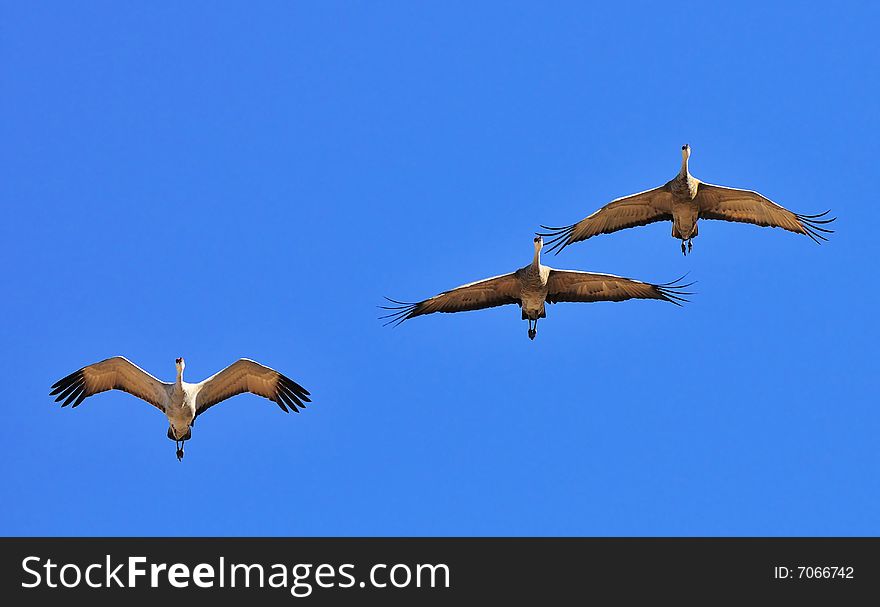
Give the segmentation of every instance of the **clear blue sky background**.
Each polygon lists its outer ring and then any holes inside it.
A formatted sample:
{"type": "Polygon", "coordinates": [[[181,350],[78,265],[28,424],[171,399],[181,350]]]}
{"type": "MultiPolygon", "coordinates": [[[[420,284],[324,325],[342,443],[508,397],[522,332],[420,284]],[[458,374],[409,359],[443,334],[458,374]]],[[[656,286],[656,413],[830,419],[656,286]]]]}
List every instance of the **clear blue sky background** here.
{"type": "Polygon", "coordinates": [[[868,3],[692,5],[554,3],[236,3],[3,3],[0,24],[0,150],[3,412],[1,428],[2,534],[221,535],[701,535],[878,534],[880,409],[877,403],[877,258],[878,49],[875,37],[880,10],[868,3]],[[574,222],[613,198],[661,184],[677,172],[683,142],[693,145],[691,171],[709,182],[752,188],[801,213],[835,210],[837,232],[825,246],[780,230],[705,221],[687,259],[665,223],[595,238],[545,262],[663,282],[690,272],[700,291],[684,309],[658,302],[553,305],[532,343],[516,307],[416,319],[392,331],[376,319],[382,295],[411,300],[529,263],[536,226],[574,222]],[[163,380],[174,379],[174,357],[187,357],[186,379],[197,382],[244,355],[279,369],[312,390],[315,405],[290,416],[255,395],[238,396],[200,418],[181,465],[159,412],[123,392],[100,394],[74,410],[58,408],[47,395],[51,383],[82,365],[122,353],[163,380]]]}

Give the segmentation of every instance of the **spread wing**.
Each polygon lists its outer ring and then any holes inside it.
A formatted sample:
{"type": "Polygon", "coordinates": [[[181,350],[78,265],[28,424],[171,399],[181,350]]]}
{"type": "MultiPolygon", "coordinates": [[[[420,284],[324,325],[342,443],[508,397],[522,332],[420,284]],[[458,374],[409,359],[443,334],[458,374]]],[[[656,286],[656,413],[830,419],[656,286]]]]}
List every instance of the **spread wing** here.
{"type": "Polygon", "coordinates": [[[684,290],[694,283],[682,284],[681,279],[665,284],[652,284],[612,275],[576,271],[552,269],[548,279],[548,293],[546,299],[548,303],[568,302],[621,301],[631,299],[659,299],[679,305],[687,300],[685,296],[693,294],[684,290]]]}
{"type": "Polygon", "coordinates": [[[538,234],[548,238],[548,250],[557,253],[567,246],[600,234],[606,234],[627,228],[645,225],[659,221],[672,220],[672,195],[666,185],[614,200],[579,222],[565,227],[556,227],[540,226],[548,232],[538,234]]]}
{"type": "Polygon", "coordinates": [[[114,389],[125,391],[149,403],[164,412],[174,384],[162,382],[123,357],[117,356],[86,366],[56,382],[51,388],[50,396],[56,396],[55,403],[64,400],[62,407],[71,404],[75,408],[86,398],[95,394],[114,389]]]}
{"type": "Polygon", "coordinates": [[[231,397],[245,392],[249,392],[276,402],[283,411],[289,412],[289,408],[296,412],[301,408],[305,408],[305,402],[311,402],[308,391],[291,379],[268,367],[249,359],[241,359],[197,385],[196,404],[196,417],[211,407],[231,397]]]}
{"type": "Polygon", "coordinates": [[[700,218],[749,223],[760,226],[779,227],[792,232],[806,235],[818,243],[828,239],[823,234],[834,233],[825,226],[837,218],[825,218],[830,211],[814,215],[804,215],[795,213],[773,202],[757,192],[703,183],[698,186],[696,201],[700,208],[700,218]]]}
{"type": "Polygon", "coordinates": [[[379,307],[391,312],[379,318],[388,320],[385,324],[397,325],[408,319],[418,316],[437,312],[450,313],[483,309],[507,304],[520,303],[521,283],[514,272],[464,285],[417,303],[402,302],[386,298],[394,305],[379,307]]]}

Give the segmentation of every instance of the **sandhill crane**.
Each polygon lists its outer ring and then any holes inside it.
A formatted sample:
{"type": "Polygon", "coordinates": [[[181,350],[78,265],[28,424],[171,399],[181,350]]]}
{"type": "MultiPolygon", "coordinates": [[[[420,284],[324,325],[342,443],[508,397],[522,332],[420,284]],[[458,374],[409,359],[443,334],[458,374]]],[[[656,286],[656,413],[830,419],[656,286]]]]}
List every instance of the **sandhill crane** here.
{"type": "Polygon", "coordinates": [[[611,275],[567,270],[557,270],[541,264],[540,259],[543,239],[539,236],[534,239],[534,255],[532,263],[511,273],[467,284],[417,303],[401,302],[387,298],[394,306],[379,306],[391,312],[379,318],[388,319],[385,324],[398,325],[409,318],[437,312],[448,313],[482,309],[508,304],[518,304],[522,311],[522,319],[529,321],[528,337],[535,339],[538,319],[546,317],[545,303],[569,302],[621,301],[629,299],[658,299],[680,305],[690,293],[682,290],[691,284],[680,284],[681,279],[665,284],[657,285],[611,275]]]}
{"type": "Polygon", "coordinates": [[[125,391],[149,403],[164,413],[169,421],[168,438],[175,441],[178,461],[184,457],[183,443],[191,438],[191,431],[195,418],[213,406],[235,395],[250,392],[276,402],[284,412],[305,407],[304,402],[310,402],[309,392],[289,378],[270,368],[248,359],[241,359],[200,383],[183,382],[184,358],[176,358],[177,379],[174,383],[162,382],[122,356],[116,356],[84,367],[56,382],[51,388],[50,396],[56,396],[55,403],[63,400],[62,407],[72,404],[74,409],[86,398],[98,393],[114,389],[125,391]]]}
{"type": "Polygon", "coordinates": [[[823,234],[834,233],[826,226],[837,218],[826,218],[830,210],[814,215],[804,215],[791,212],[756,192],[705,183],[690,175],[687,164],[692,149],[687,144],[682,147],[682,162],[680,172],[676,177],[660,187],[614,200],[579,222],[565,227],[540,226],[549,231],[540,234],[550,238],[547,249],[557,253],[567,246],[600,234],[607,234],[623,229],[661,221],[673,221],[672,236],[681,240],[682,253],[686,255],[692,248],[692,239],[698,235],[698,219],[711,219],[749,223],[760,226],[779,227],[792,232],[806,235],[816,242],[827,239],[823,234]]]}

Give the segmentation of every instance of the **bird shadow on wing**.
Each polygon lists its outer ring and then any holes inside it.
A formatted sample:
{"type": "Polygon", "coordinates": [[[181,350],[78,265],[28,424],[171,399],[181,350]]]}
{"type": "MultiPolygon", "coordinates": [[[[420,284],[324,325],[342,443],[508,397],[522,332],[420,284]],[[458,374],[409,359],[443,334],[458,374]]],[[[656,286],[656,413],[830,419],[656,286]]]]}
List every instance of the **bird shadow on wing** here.
{"type": "Polygon", "coordinates": [[[381,309],[390,312],[379,317],[380,321],[388,319],[382,326],[392,325],[394,327],[398,326],[406,320],[413,317],[419,303],[403,302],[384,297],[389,302],[395,305],[387,306],[377,306],[381,309]]]}

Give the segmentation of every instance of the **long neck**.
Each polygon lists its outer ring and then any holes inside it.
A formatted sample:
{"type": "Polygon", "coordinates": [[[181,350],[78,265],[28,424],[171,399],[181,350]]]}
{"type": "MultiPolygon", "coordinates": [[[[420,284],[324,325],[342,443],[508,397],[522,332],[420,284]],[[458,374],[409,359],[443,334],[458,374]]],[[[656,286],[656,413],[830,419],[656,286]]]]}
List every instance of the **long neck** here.
{"type": "Polygon", "coordinates": [[[533,260],[532,265],[536,269],[540,268],[540,261],[541,247],[536,246],[533,260]]]}
{"type": "Polygon", "coordinates": [[[688,154],[683,152],[682,157],[682,161],[680,173],[683,177],[684,176],[688,175],[688,154]]]}
{"type": "Polygon", "coordinates": [[[177,370],[177,375],[176,382],[175,384],[177,388],[182,388],[182,380],[183,370],[179,368],[177,370]]]}

